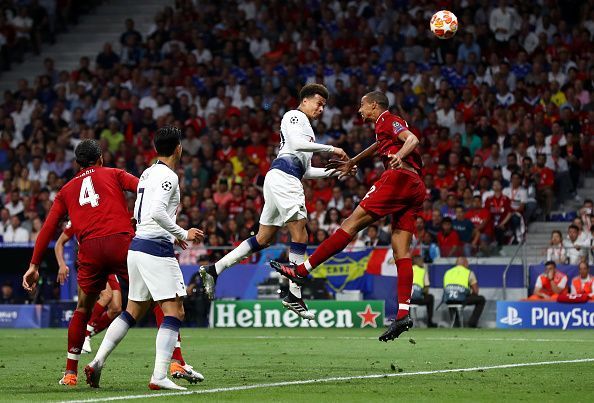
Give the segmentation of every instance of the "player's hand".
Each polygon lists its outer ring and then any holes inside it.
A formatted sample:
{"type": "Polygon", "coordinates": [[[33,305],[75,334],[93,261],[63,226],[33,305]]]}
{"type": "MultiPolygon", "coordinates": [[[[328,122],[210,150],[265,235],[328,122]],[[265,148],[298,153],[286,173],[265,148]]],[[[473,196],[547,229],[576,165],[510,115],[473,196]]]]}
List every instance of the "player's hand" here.
{"type": "Polygon", "coordinates": [[[197,242],[201,242],[204,238],[204,233],[202,230],[195,228],[190,228],[188,231],[188,235],[187,240],[190,241],[197,242]]]}
{"type": "Polygon", "coordinates": [[[397,154],[390,154],[388,156],[390,160],[389,163],[392,169],[398,169],[402,167],[403,163],[401,157],[397,154]]]}
{"type": "Polygon", "coordinates": [[[23,284],[22,282],[23,287],[26,291],[30,292],[34,291],[37,286],[37,283],[39,278],[38,265],[30,264],[29,268],[23,277],[23,284]]]}
{"type": "Polygon", "coordinates": [[[327,171],[333,171],[332,173],[340,172],[338,178],[340,179],[346,176],[352,176],[356,175],[357,171],[357,167],[350,158],[346,160],[331,160],[326,164],[325,169],[327,171]]]}
{"type": "Polygon", "coordinates": [[[69,270],[68,266],[64,265],[61,265],[59,268],[57,278],[57,280],[60,285],[64,285],[64,284],[66,280],[69,276],[69,270]]]}
{"type": "Polygon", "coordinates": [[[345,151],[342,148],[338,147],[334,147],[333,154],[337,156],[339,159],[343,161],[347,161],[349,158],[345,151]]]}
{"type": "Polygon", "coordinates": [[[131,219],[130,219],[132,227],[133,227],[134,231],[136,231],[137,221],[135,217],[131,217],[131,219]]]}
{"type": "Polygon", "coordinates": [[[186,250],[188,246],[188,243],[185,241],[180,239],[176,239],[174,243],[175,245],[179,246],[182,250],[186,250]]]}

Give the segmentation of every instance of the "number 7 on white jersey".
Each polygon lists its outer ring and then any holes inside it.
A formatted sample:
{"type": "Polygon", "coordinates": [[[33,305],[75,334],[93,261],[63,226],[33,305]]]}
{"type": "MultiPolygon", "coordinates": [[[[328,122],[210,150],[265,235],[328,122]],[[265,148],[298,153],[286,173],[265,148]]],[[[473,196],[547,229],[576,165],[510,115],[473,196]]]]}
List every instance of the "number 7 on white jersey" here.
{"type": "Polygon", "coordinates": [[[81,186],[79,197],[79,202],[80,206],[87,204],[91,204],[91,207],[97,207],[99,204],[99,195],[95,192],[92,181],[90,176],[83,179],[81,186]]]}

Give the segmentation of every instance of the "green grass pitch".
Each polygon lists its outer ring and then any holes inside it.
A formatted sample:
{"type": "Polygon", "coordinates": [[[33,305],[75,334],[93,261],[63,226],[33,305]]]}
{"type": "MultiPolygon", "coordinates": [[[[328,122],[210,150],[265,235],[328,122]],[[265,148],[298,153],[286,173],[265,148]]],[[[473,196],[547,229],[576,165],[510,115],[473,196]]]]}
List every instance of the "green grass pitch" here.
{"type": "MultiPolygon", "coordinates": [[[[250,329],[182,329],[182,346],[185,359],[207,378],[202,384],[185,385],[192,394],[167,397],[168,391],[150,392],[147,385],[153,366],[155,329],[132,329],[112,355],[103,372],[101,389],[92,390],[85,384],[82,367],[91,360],[92,355],[82,355],[78,387],[68,388],[58,385],[65,362],[66,329],[16,330],[0,330],[0,401],[64,401],[136,396],[138,401],[145,400],[141,395],[159,395],[149,401],[257,401],[282,402],[419,401],[435,402],[452,401],[591,401],[594,390],[594,362],[579,362],[492,369],[478,367],[587,359],[594,358],[594,331],[520,331],[457,329],[414,329],[404,334],[401,339],[386,344],[377,341],[379,329],[288,329],[272,330],[250,329]],[[282,386],[261,386],[281,382],[370,375],[391,374],[375,378],[342,380],[282,386]],[[467,372],[418,373],[461,368],[478,368],[467,372]],[[254,389],[229,391],[224,388],[256,385],[254,389]],[[211,393],[203,393],[213,389],[220,389],[211,393]]],[[[93,349],[98,348],[102,335],[93,338],[93,349]]]]}

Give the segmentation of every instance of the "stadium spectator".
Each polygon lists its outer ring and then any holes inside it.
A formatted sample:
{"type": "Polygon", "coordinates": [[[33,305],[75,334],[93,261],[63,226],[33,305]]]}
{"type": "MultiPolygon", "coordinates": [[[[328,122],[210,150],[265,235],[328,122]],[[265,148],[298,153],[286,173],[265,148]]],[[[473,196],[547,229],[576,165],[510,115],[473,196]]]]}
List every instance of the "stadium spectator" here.
{"type": "Polygon", "coordinates": [[[3,242],[8,243],[24,243],[29,242],[30,238],[29,233],[26,229],[21,226],[21,222],[20,218],[16,215],[11,217],[10,224],[3,234],[3,242]]]}
{"type": "MultiPolygon", "coordinates": [[[[447,304],[455,304],[474,305],[475,307],[468,323],[469,327],[477,327],[481,315],[486,301],[484,297],[479,294],[479,288],[478,281],[474,272],[469,268],[468,259],[462,256],[457,258],[456,265],[445,272],[443,281],[444,289],[444,301],[447,304]]],[[[457,321],[463,319],[457,317],[457,321]]]]}
{"type": "Polygon", "coordinates": [[[557,230],[553,230],[551,234],[550,246],[547,248],[546,255],[546,261],[552,261],[558,264],[565,264],[567,261],[567,252],[563,244],[563,237],[561,231],[557,230]]]}
{"type": "Polygon", "coordinates": [[[0,305],[1,304],[17,304],[21,302],[16,298],[14,294],[14,290],[11,282],[7,281],[2,284],[1,291],[0,305]]]}
{"type": "Polygon", "coordinates": [[[458,234],[453,228],[452,221],[451,217],[445,217],[441,222],[441,229],[437,235],[437,241],[440,251],[441,257],[451,257],[460,256],[462,253],[463,247],[458,234]]]}
{"type": "Polygon", "coordinates": [[[437,327],[437,324],[433,322],[434,299],[435,300],[433,295],[429,293],[429,288],[430,284],[428,270],[423,261],[422,256],[415,256],[413,259],[413,291],[411,297],[411,304],[426,306],[427,312],[427,326],[431,328],[437,327]]]}
{"type": "Polygon", "coordinates": [[[547,261],[545,264],[545,269],[543,274],[539,275],[536,281],[533,294],[527,300],[540,301],[542,300],[547,301],[556,301],[560,294],[566,291],[568,278],[566,274],[558,270],[554,261],[547,261]]]}
{"type": "Polygon", "coordinates": [[[567,252],[567,260],[568,264],[576,265],[587,258],[590,247],[590,242],[587,242],[585,237],[580,238],[580,231],[578,226],[574,224],[570,224],[568,228],[567,235],[563,243],[563,245],[567,252]]]}
{"type": "Polygon", "coordinates": [[[471,256],[473,252],[472,244],[474,231],[474,226],[472,222],[466,217],[466,211],[462,205],[457,205],[455,211],[455,217],[452,221],[452,226],[458,235],[462,246],[464,255],[471,256]]]}
{"type": "Polygon", "coordinates": [[[571,282],[570,295],[576,296],[580,294],[586,294],[590,300],[594,300],[594,290],[593,288],[594,278],[590,275],[588,263],[584,262],[580,262],[578,266],[578,275],[573,278],[571,282]]]}

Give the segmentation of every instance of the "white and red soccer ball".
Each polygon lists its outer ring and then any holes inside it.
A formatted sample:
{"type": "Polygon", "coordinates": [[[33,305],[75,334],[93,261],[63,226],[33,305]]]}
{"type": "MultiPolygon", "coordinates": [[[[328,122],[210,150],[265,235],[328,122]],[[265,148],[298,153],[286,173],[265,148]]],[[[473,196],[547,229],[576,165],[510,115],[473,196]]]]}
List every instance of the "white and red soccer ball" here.
{"type": "Polygon", "coordinates": [[[435,13],[432,17],[430,21],[430,28],[432,32],[437,38],[442,39],[447,39],[452,38],[455,34],[458,28],[458,22],[457,18],[455,14],[447,10],[442,10],[435,13]]]}

